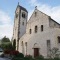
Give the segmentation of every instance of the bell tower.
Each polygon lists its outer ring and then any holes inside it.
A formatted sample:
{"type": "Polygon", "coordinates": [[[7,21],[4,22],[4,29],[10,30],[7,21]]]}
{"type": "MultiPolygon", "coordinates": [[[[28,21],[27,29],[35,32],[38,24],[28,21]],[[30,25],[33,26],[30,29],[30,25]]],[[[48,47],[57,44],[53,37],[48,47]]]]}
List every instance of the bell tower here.
{"type": "Polygon", "coordinates": [[[28,15],[28,11],[23,7],[19,5],[19,2],[15,11],[14,23],[13,32],[13,40],[16,40],[16,50],[20,49],[19,48],[19,40],[26,32],[27,19],[28,15]]]}

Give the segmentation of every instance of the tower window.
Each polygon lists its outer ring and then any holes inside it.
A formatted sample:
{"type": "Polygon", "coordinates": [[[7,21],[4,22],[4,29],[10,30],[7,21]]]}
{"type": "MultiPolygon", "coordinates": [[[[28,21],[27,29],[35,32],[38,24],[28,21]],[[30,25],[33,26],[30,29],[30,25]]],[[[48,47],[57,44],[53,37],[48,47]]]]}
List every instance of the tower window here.
{"type": "Polygon", "coordinates": [[[43,25],[41,25],[41,31],[43,31],[43,25]]]}
{"type": "Polygon", "coordinates": [[[31,32],[31,28],[29,31],[30,35],[32,31],[31,32]]]}
{"type": "Polygon", "coordinates": [[[25,13],[22,13],[22,17],[25,18],[25,13]]]}
{"type": "Polygon", "coordinates": [[[60,36],[58,36],[58,43],[60,43],[60,36]]]}
{"type": "Polygon", "coordinates": [[[37,33],[37,29],[38,29],[36,25],[35,27],[35,33],[37,33]]]}

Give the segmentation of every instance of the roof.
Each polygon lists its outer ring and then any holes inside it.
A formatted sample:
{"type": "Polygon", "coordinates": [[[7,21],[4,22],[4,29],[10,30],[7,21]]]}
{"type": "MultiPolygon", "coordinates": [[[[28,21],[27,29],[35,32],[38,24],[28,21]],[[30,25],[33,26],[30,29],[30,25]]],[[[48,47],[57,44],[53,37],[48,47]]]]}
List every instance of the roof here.
{"type": "Polygon", "coordinates": [[[53,21],[59,25],[60,25],[59,23],[54,20],[49,16],[49,19],[53,21]]]}
{"type": "Polygon", "coordinates": [[[27,12],[26,8],[23,7],[18,4],[16,10],[19,6],[20,9],[26,11],[28,14],[28,10],[27,12]]]}

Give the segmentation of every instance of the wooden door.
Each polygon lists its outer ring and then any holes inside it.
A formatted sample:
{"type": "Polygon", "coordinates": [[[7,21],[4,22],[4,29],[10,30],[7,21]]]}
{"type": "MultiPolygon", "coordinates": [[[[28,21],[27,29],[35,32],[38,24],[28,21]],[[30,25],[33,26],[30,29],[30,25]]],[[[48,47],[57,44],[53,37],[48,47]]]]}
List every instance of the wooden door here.
{"type": "Polygon", "coordinates": [[[39,55],[39,48],[34,48],[34,57],[40,56],[39,55]]]}

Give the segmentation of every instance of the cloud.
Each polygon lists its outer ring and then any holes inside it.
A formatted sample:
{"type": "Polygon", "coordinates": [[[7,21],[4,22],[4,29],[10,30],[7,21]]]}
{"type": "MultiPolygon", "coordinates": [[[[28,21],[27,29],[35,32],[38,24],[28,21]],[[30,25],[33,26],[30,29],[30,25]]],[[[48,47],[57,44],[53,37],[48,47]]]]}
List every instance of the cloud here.
{"type": "MultiPolygon", "coordinates": [[[[35,7],[36,5],[38,9],[44,13],[50,16],[56,21],[60,23],[60,6],[56,6],[54,7],[50,6],[47,4],[43,4],[40,2],[37,1],[39,0],[32,0],[30,1],[29,2],[30,6],[35,7]]],[[[30,10],[29,13],[30,14],[33,12],[30,10]]],[[[30,15],[29,16],[30,18],[30,15]]]]}
{"type": "Polygon", "coordinates": [[[3,12],[5,11],[0,10],[0,23],[4,24],[8,24],[11,23],[11,19],[8,14],[9,13],[3,12]]]}
{"type": "Polygon", "coordinates": [[[0,10],[0,39],[5,36],[9,37],[11,40],[12,36],[12,34],[13,28],[12,30],[13,26],[12,23],[11,25],[12,21],[9,15],[7,14],[9,13],[7,13],[2,10],[0,10]]]}

